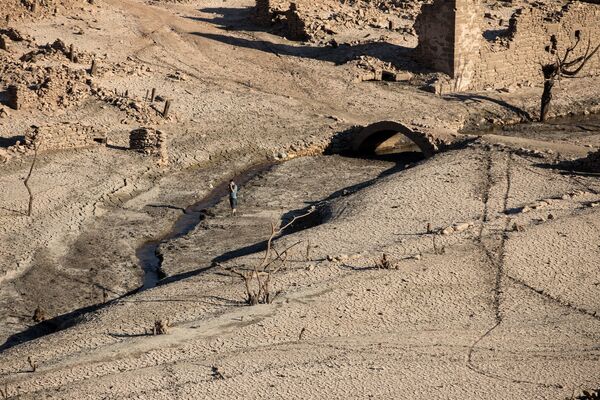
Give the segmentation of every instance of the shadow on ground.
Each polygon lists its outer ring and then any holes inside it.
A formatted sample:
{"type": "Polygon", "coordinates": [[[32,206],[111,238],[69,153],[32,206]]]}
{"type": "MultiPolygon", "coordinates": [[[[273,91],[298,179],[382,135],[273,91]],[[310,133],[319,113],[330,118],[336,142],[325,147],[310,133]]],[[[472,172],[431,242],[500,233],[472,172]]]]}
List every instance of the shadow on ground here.
{"type": "Polygon", "coordinates": [[[339,65],[343,64],[362,56],[371,56],[392,64],[401,69],[416,72],[425,72],[412,58],[413,50],[414,49],[385,42],[377,42],[361,43],[356,45],[342,44],[336,47],[332,46],[296,45],[291,44],[275,43],[259,39],[253,40],[220,34],[215,34],[199,32],[193,32],[194,35],[221,42],[232,46],[249,48],[271,53],[277,56],[291,56],[329,62],[339,65]]]}

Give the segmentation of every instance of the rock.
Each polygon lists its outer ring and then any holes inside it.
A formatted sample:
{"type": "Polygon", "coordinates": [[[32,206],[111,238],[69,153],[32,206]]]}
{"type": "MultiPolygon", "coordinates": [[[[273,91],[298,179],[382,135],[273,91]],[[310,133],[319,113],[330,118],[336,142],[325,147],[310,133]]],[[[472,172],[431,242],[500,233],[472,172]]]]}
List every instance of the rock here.
{"type": "Polygon", "coordinates": [[[413,74],[407,71],[398,71],[400,72],[396,72],[396,81],[408,81],[412,79],[413,78],[413,74]]]}
{"type": "Polygon", "coordinates": [[[453,233],[454,232],[454,228],[452,227],[448,227],[446,228],[441,231],[442,235],[449,235],[453,233]]]}
{"type": "Polygon", "coordinates": [[[281,151],[274,154],[274,158],[277,160],[283,160],[288,158],[288,154],[286,152],[282,151],[281,151]]]}
{"type": "Polygon", "coordinates": [[[32,317],[32,320],[37,323],[41,322],[45,320],[46,320],[46,315],[44,310],[39,306],[37,306],[32,317]]]}
{"type": "Polygon", "coordinates": [[[453,228],[455,232],[461,232],[465,231],[470,228],[471,224],[469,223],[457,223],[459,224],[455,224],[453,228]]]}

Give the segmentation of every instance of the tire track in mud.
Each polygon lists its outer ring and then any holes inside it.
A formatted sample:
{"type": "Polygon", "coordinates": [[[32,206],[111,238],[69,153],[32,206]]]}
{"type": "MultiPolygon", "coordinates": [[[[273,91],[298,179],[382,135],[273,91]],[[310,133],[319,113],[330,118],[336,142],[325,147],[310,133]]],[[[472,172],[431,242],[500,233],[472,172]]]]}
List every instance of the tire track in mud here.
{"type": "MultiPolygon", "coordinates": [[[[503,277],[510,278],[504,273],[505,251],[505,247],[511,222],[510,218],[506,215],[504,224],[500,238],[495,242],[496,248],[492,249],[485,244],[483,232],[486,224],[490,219],[490,211],[491,191],[495,184],[494,180],[493,171],[494,163],[492,159],[492,152],[487,152],[487,163],[485,171],[485,184],[483,196],[484,206],[484,210],[479,234],[476,240],[477,243],[483,251],[490,264],[494,269],[494,282],[493,297],[492,301],[493,305],[495,323],[468,348],[466,366],[474,372],[492,379],[500,380],[520,384],[527,384],[540,386],[548,388],[563,388],[558,384],[552,384],[505,377],[485,371],[477,366],[473,359],[477,346],[494,332],[503,322],[502,308],[503,281],[503,277]]],[[[502,201],[502,212],[505,213],[508,208],[508,201],[510,194],[512,183],[512,165],[514,162],[513,154],[509,154],[505,161],[506,163],[503,180],[506,186],[502,201]]]]}
{"type": "MultiPolygon", "coordinates": [[[[491,191],[494,184],[492,172],[493,168],[493,160],[488,152],[486,171],[486,178],[483,198],[485,202],[484,207],[483,221],[477,241],[490,263],[495,269],[494,296],[493,300],[495,323],[469,347],[467,354],[467,360],[466,364],[468,368],[478,374],[494,379],[520,384],[536,385],[541,387],[562,389],[562,384],[537,382],[500,376],[480,369],[475,363],[473,359],[477,346],[488,337],[503,323],[502,306],[502,290],[504,278],[536,293],[545,299],[575,312],[600,320],[600,316],[598,314],[553,297],[542,289],[535,288],[523,281],[505,273],[504,269],[505,261],[505,248],[510,230],[511,219],[507,216],[502,233],[495,252],[486,245],[483,240],[484,236],[485,222],[489,222],[491,191]]],[[[514,154],[510,154],[507,159],[504,179],[506,186],[503,200],[502,211],[506,214],[512,183],[512,169],[515,161],[514,154]]]]}

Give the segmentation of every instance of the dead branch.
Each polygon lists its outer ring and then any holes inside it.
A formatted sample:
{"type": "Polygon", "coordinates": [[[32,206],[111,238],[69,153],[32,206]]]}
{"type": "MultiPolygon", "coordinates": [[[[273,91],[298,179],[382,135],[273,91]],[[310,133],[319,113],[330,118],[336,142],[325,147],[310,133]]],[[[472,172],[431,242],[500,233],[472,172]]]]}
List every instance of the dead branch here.
{"type": "Polygon", "coordinates": [[[28,192],[29,198],[27,216],[31,216],[32,212],[34,197],[33,193],[29,185],[29,181],[31,177],[37,160],[38,152],[40,144],[37,140],[34,140],[34,156],[27,176],[24,180],[24,184],[28,192]]]}
{"type": "Polygon", "coordinates": [[[298,337],[298,341],[301,341],[306,330],[306,327],[303,327],[300,332],[298,337]]]}
{"type": "MultiPolygon", "coordinates": [[[[575,34],[575,43],[566,49],[564,54],[561,58],[558,54],[554,54],[556,59],[554,63],[546,64],[542,65],[542,71],[544,78],[544,88],[541,100],[540,121],[545,122],[552,98],[552,91],[556,79],[560,79],[561,77],[572,78],[578,75],[588,62],[600,49],[600,44],[592,50],[591,38],[588,39],[588,44],[584,54],[571,60],[569,59],[581,42],[581,34],[578,30],[575,34]]],[[[555,47],[553,46],[552,54],[555,52],[555,47]]]]}
{"type": "Polygon", "coordinates": [[[27,361],[30,366],[31,370],[31,372],[36,372],[37,368],[38,367],[37,362],[35,362],[31,356],[28,356],[27,361]]]}
{"type": "Polygon", "coordinates": [[[272,243],[276,236],[280,234],[286,229],[292,225],[298,220],[306,217],[314,212],[316,210],[312,207],[308,212],[302,215],[296,216],[289,222],[285,225],[279,228],[275,228],[275,224],[271,223],[271,234],[267,242],[267,249],[265,253],[265,256],[261,265],[263,268],[268,262],[269,258],[271,254],[272,243]]]}
{"type": "Polygon", "coordinates": [[[4,385],[4,389],[0,388],[0,395],[2,395],[2,399],[7,399],[10,397],[9,394],[8,383],[5,383],[4,385]]]}
{"type": "Polygon", "coordinates": [[[264,304],[270,304],[273,299],[270,291],[271,275],[277,272],[285,266],[290,250],[301,243],[302,241],[297,242],[289,246],[281,252],[277,251],[273,245],[274,239],[299,219],[306,217],[314,212],[316,208],[311,208],[308,212],[302,215],[296,216],[286,224],[279,228],[276,228],[275,224],[271,222],[271,232],[267,241],[267,246],[264,257],[261,262],[255,264],[250,272],[243,272],[232,270],[232,272],[242,278],[244,282],[246,293],[246,303],[249,305],[264,304]],[[279,266],[273,269],[272,265],[279,260],[279,266]],[[264,275],[264,280],[260,277],[264,275]]]}
{"type": "Polygon", "coordinates": [[[277,256],[268,263],[264,268],[264,270],[267,270],[270,265],[276,261],[281,259],[281,264],[279,268],[275,271],[271,272],[276,272],[284,266],[287,259],[289,249],[290,250],[296,246],[302,243],[304,241],[299,241],[289,246],[281,253],[280,253],[276,250],[273,248],[277,256]]]}

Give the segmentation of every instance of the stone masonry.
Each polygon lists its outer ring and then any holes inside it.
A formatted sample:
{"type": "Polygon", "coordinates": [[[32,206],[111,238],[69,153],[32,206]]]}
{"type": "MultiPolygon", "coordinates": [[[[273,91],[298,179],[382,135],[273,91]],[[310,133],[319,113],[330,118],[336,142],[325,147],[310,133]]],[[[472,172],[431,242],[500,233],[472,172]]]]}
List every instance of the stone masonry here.
{"type": "Polygon", "coordinates": [[[158,130],[150,128],[139,128],[130,132],[130,149],[149,155],[152,154],[160,154],[165,141],[165,137],[164,133],[158,130]]]}
{"type": "Polygon", "coordinates": [[[10,85],[7,89],[7,97],[6,104],[10,107],[15,110],[26,109],[35,102],[37,96],[24,85],[10,85]]]}
{"type": "MultiPolygon", "coordinates": [[[[584,53],[590,40],[593,48],[600,43],[600,4],[572,0],[557,8],[537,7],[533,6],[517,11],[512,17],[508,28],[490,41],[485,38],[482,31],[483,12],[478,0],[435,0],[433,4],[423,6],[422,12],[415,22],[415,29],[419,37],[419,44],[416,49],[416,57],[422,64],[434,70],[448,74],[452,79],[453,91],[480,90],[488,88],[509,88],[515,86],[529,86],[541,84],[543,80],[540,64],[551,62],[557,57],[551,53],[554,47],[557,54],[564,54],[565,48],[574,44],[577,31],[581,38],[581,42],[573,56],[577,57],[584,53]]],[[[597,54],[583,70],[580,76],[593,75],[600,75],[600,54],[597,54]]]]}

